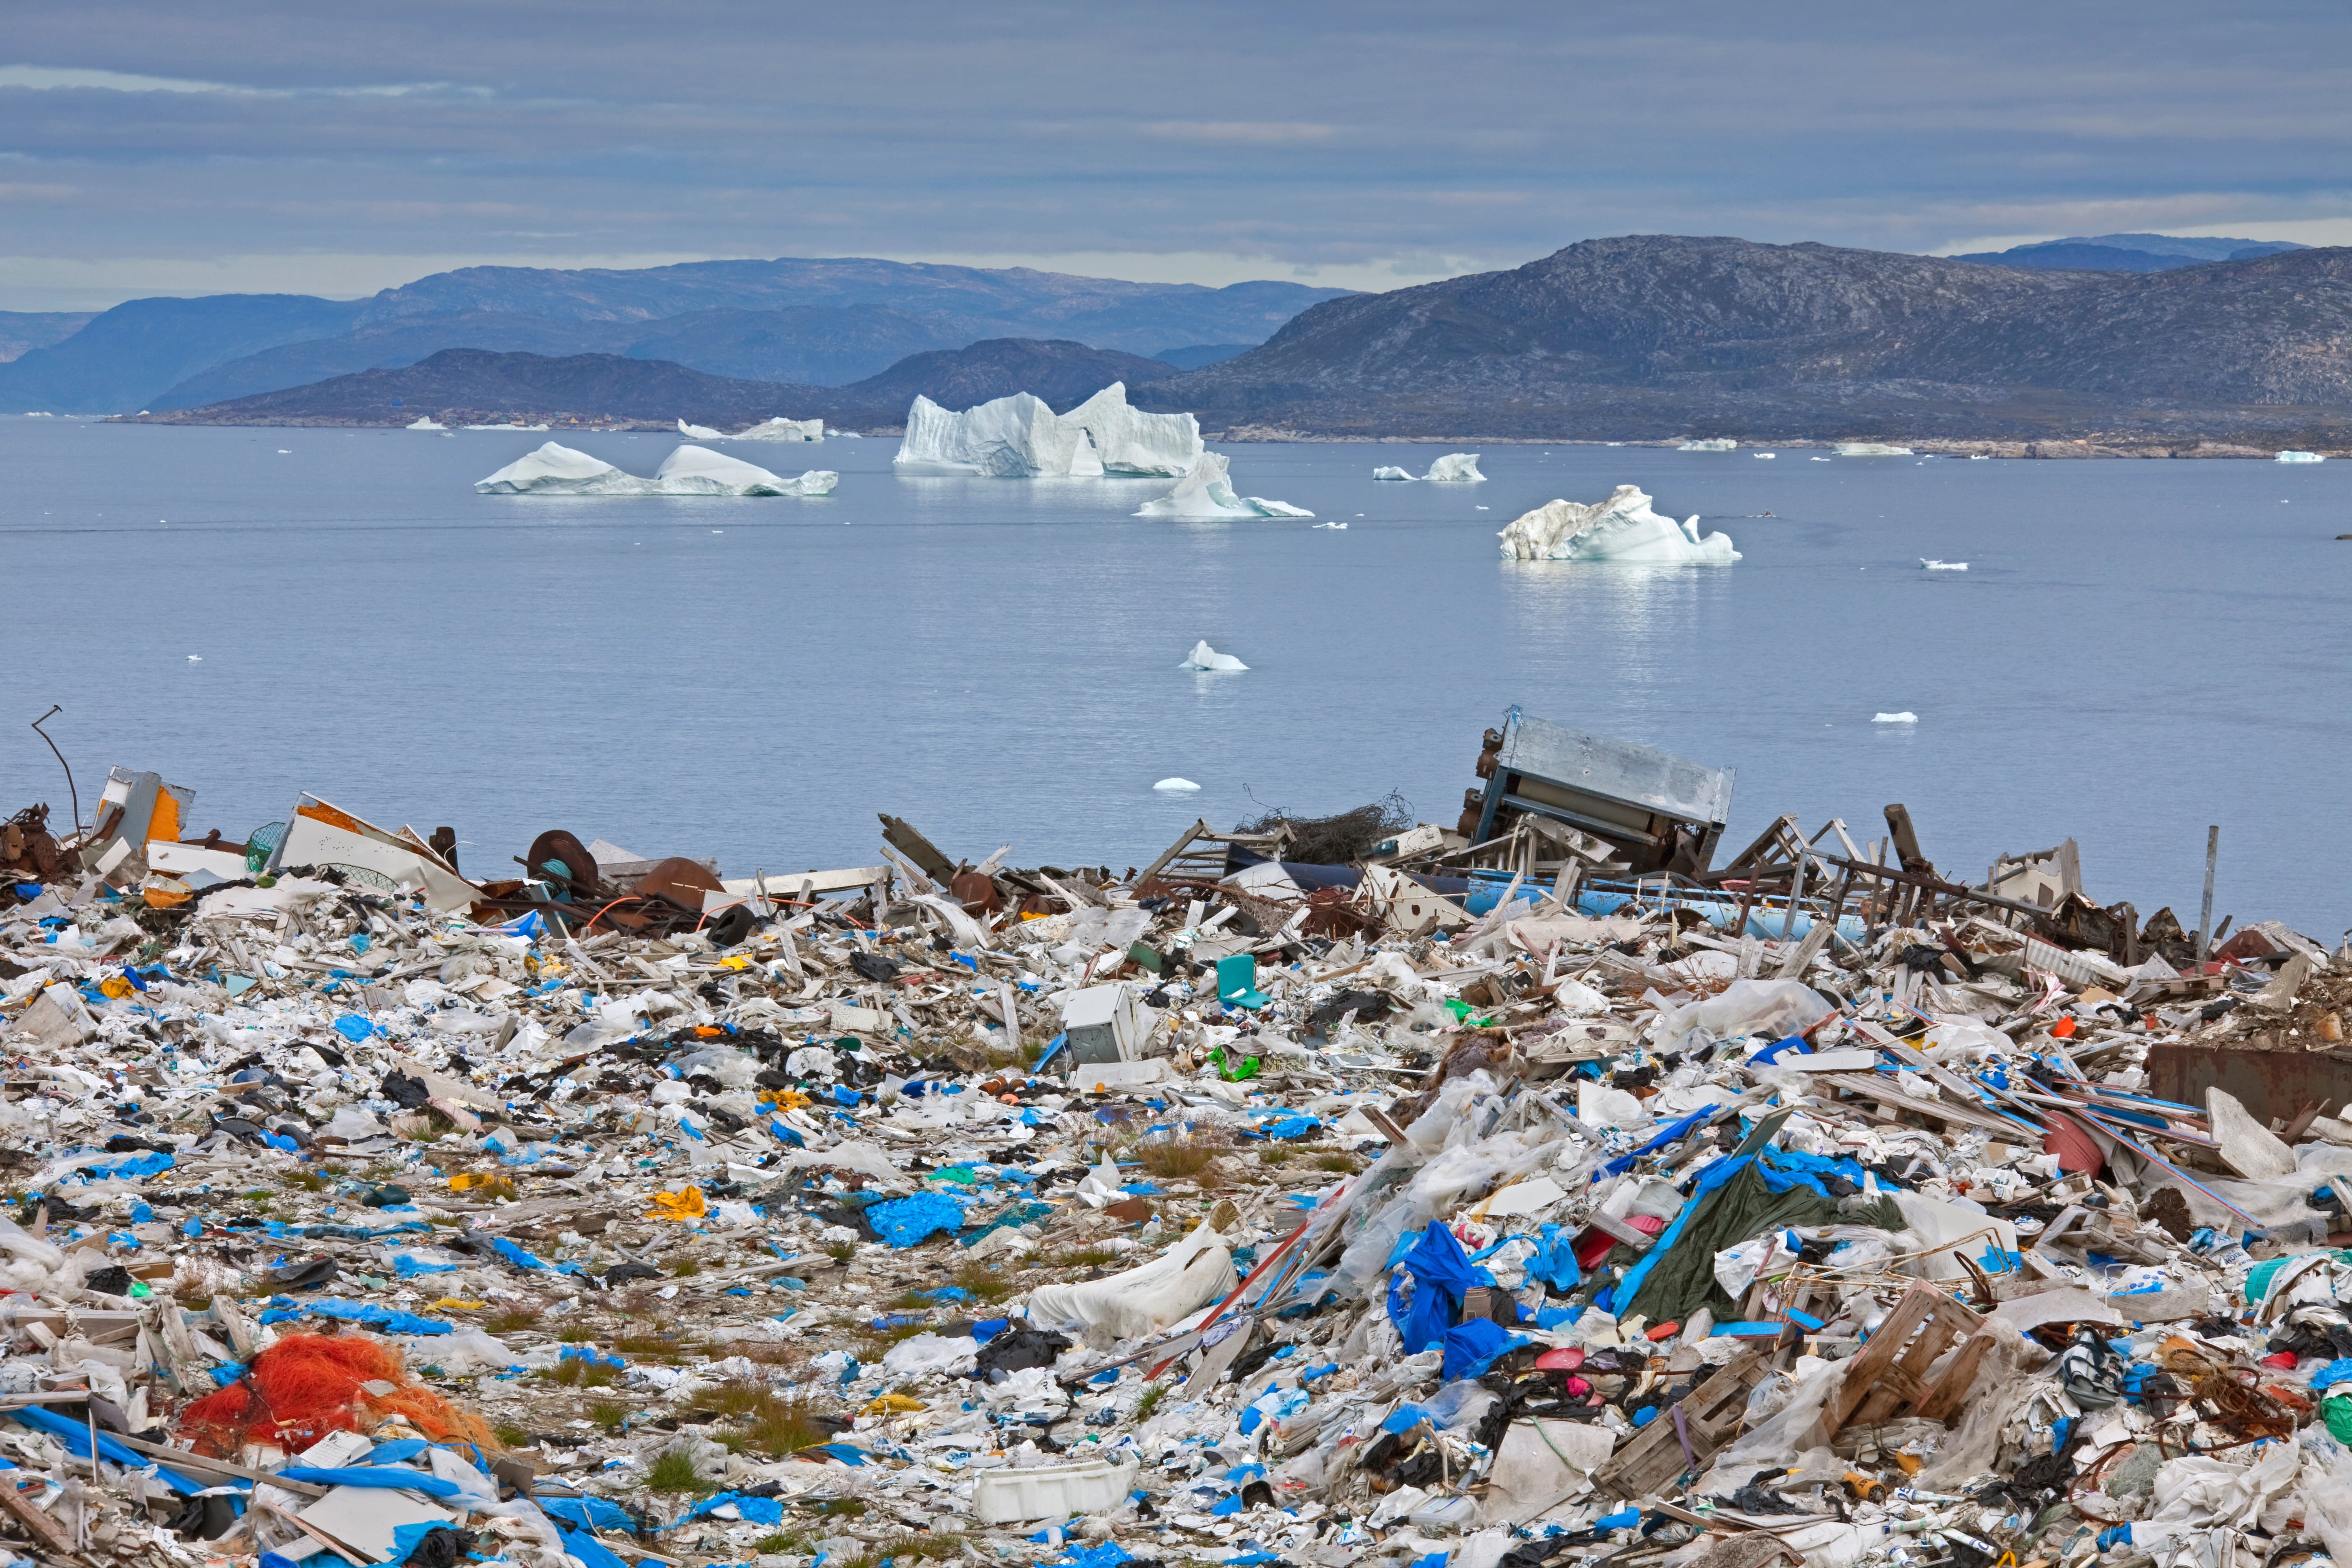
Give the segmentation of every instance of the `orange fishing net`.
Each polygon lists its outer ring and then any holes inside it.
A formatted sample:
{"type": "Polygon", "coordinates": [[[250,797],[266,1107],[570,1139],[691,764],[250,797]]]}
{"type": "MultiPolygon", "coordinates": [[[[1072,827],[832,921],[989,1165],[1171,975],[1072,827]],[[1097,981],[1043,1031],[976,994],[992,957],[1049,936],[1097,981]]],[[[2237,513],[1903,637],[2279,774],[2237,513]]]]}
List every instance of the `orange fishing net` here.
{"type": "Polygon", "coordinates": [[[315,1442],[332,1430],[368,1430],[387,1417],[402,1416],[428,1438],[468,1440],[488,1448],[499,1446],[479,1416],[458,1409],[407,1375],[400,1351],[362,1335],[288,1334],[253,1358],[243,1379],[189,1405],[179,1417],[182,1431],[198,1442],[199,1450],[220,1458],[233,1454],[247,1441],[269,1442],[291,1451],[315,1442]],[[381,1393],[368,1388],[371,1384],[390,1386],[381,1393]]]}

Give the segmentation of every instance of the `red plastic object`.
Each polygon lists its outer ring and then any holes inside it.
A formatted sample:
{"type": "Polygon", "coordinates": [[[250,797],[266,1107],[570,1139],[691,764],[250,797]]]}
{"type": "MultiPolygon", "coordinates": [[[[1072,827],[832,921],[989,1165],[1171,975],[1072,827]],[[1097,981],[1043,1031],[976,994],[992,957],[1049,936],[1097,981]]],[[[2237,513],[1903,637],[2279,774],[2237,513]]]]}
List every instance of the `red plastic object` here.
{"type": "MultiPolygon", "coordinates": [[[[1590,1268],[1598,1264],[1618,1242],[1615,1237],[1603,1231],[1591,1230],[1577,1241],[1574,1250],[1580,1267],[1590,1268]]],[[[1647,1235],[1654,1236],[1664,1229],[1665,1222],[1654,1215],[1632,1215],[1622,1222],[1647,1235]]]]}
{"type": "Polygon", "coordinates": [[[234,1453],[246,1441],[257,1439],[286,1447],[309,1445],[331,1431],[362,1429],[362,1405],[369,1426],[394,1413],[403,1415],[429,1437],[460,1439],[488,1447],[496,1441],[480,1417],[455,1407],[407,1374],[400,1351],[361,1335],[287,1334],[251,1361],[246,1377],[189,1405],[180,1415],[181,1428],[220,1453],[234,1453]],[[363,1386],[372,1383],[391,1385],[387,1392],[376,1393],[363,1386]]]}
{"type": "Polygon", "coordinates": [[[1535,1363],[1538,1370],[1561,1370],[1573,1372],[1580,1368],[1584,1362],[1585,1352],[1580,1347],[1565,1347],[1548,1350],[1540,1353],[1535,1363]]]}
{"type": "Polygon", "coordinates": [[[2294,1369],[2298,1362],[2296,1354],[2291,1352],[2283,1352],[2261,1359],[2261,1364],[2274,1369],[2291,1371],[2294,1369]]]}
{"type": "Polygon", "coordinates": [[[1670,1321],[1654,1326],[1645,1331],[1645,1338],[1654,1342],[1661,1342],[1676,1335],[1680,1331],[1680,1323],[1674,1321],[1670,1321]]]}
{"type": "Polygon", "coordinates": [[[2061,1170],[2072,1173],[2086,1173],[2095,1177],[2104,1169],[2104,1156],[2096,1141],[2076,1121],[2062,1114],[2050,1115],[2051,1131],[2044,1136],[2043,1152],[2057,1157],[2061,1170]]]}
{"type": "Polygon", "coordinates": [[[2063,1019],[2051,1026],[2049,1032],[2053,1037],[2060,1039],[2073,1038],[2077,1030],[2077,1021],[2070,1016],[2063,1019]]]}

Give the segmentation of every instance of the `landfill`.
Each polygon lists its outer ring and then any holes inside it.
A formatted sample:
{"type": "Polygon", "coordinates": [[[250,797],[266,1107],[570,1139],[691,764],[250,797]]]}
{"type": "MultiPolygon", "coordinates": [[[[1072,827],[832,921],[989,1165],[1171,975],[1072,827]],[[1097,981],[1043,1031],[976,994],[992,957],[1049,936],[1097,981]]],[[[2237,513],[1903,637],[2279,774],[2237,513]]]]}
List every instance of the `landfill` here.
{"type": "Polygon", "coordinates": [[[1791,816],[1725,858],[1730,773],[1512,713],[1485,735],[1458,823],[1422,823],[1396,799],[1334,816],[1194,826],[1147,868],[1026,866],[944,850],[887,815],[870,865],[792,871],[650,855],[551,828],[503,875],[461,865],[454,829],[388,828],[310,795],[241,839],[195,829],[197,795],[155,773],[115,768],[92,810],[27,805],[0,829],[0,1554],[41,1564],[877,1568],[888,1564],[1581,1565],[2245,1568],[2331,1557],[2352,1535],[2352,1065],[2342,1046],[2352,957],[2273,921],[2216,924],[2091,900],[2074,844],[1999,858],[1978,884],[1937,868],[1903,806],[1864,845],[1837,819],[1809,838],[1791,816]]]}

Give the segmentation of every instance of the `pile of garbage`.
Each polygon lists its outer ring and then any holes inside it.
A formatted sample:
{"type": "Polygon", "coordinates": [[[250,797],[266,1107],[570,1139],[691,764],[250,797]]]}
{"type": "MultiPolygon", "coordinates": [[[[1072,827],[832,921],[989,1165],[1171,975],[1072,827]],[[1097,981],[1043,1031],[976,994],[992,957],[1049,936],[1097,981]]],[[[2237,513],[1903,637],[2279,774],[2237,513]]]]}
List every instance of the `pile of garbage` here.
{"type": "MultiPolygon", "coordinates": [[[[1203,1563],[1528,1568],[1552,1563],[2235,1565],[2329,1556],[2352,1536],[2352,1126],[2330,1095],[2352,959],[2274,923],[2202,936],[2084,900],[2072,847],[2002,862],[1978,889],[1937,878],[1897,806],[1873,851],[1774,831],[1722,871],[1645,873],[1628,846],[1519,810],[1486,840],[1376,808],[1190,833],[1150,868],[1055,868],[950,857],[890,816],[874,866],[724,879],[712,864],[542,834],[512,879],[468,879],[449,831],[386,830],[313,797],[243,841],[187,836],[188,791],[118,769],[90,827],[19,812],[0,841],[0,1545],[42,1563],[614,1564],[1203,1563]],[[1286,858],[1293,842],[1353,851],[1343,864],[1286,858]]],[[[1491,737],[1481,774],[1511,777],[1527,755],[1491,737]]]]}

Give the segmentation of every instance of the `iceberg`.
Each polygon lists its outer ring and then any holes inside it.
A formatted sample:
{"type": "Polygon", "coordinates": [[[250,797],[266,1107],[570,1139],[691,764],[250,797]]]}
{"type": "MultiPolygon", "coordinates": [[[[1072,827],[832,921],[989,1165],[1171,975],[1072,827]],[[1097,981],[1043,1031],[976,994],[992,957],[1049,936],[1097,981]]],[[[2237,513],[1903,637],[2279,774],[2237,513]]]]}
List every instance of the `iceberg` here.
{"type": "Polygon", "coordinates": [[[763,441],[821,442],[825,435],[822,419],[795,420],[779,416],[770,418],[736,434],[731,439],[763,441]]]}
{"type": "Polygon", "coordinates": [[[1250,668],[1235,657],[1217,652],[1204,640],[1200,640],[1177,668],[1182,670],[1203,671],[1245,671],[1250,668]]]}
{"type": "Polygon", "coordinates": [[[1915,456],[1913,450],[1907,447],[1874,442],[1847,442],[1837,444],[1833,448],[1836,456],[1852,457],[1915,456]]]}
{"type": "Polygon", "coordinates": [[[1156,792],[1182,793],[1198,792],[1202,787],[1195,782],[1179,776],[1167,778],[1158,782],[1152,786],[1156,792]]]}
{"type": "Polygon", "coordinates": [[[1375,467],[1372,475],[1373,479],[1377,481],[1412,481],[1416,478],[1402,468],[1392,466],[1375,467]]]}
{"type": "Polygon", "coordinates": [[[1486,478],[1477,467],[1479,454],[1457,453],[1442,456],[1434,461],[1425,478],[1431,482],[1444,483],[1483,482],[1486,478]]]}
{"type": "Polygon", "coordinates": [[[790,481],[751,463],[695,445],[684,445],[673,451],[657,468],[653,479],[656,493],[665,495],[781,496],[817,497],[830,494],[839,481],[836,471],[811,470],[790,481]]]}
{"type": "Polygon", "coordinates": [[[478,493],[646,497],[656,496],[823,496],[830,494],[839,480],[836,472],[814,469],[789,480],[757,467],[698,446],[682,446],[670,454],[650,479],[635,476],[587,454],[551,441],[475,484],[478,493]]]}
{"type": "Polygon", "coordinates": [[[1612,561],[1642,563],[1727,564],[1741,559],[1728,537],[1719,531],[1700,536],[1696,515],[1680,524],[1652,510],[1652,498],[1634,485],[1619,485],[1606,500],[1584,506],[1559,499],[1522,515],[1498,534],[1504,559],[1537,561],[1612,561]]]}
{"type": "Polygon", "coordinates": [[[1228,458],[1220,453],[1203,451],[1170,494],[1146,503],[1135,515],[1140,517],[1192,520],[1272,518],[1313,518],[1312,511],[1262,498],[1235,496],[1228,479],[1228,458]]]}
{"type": "Polygon", "coordinates": [[[447,426],[435,420],[429,416],[424,416],[404,427],[408,430],[428,432],[436,432],[447,430],[447,426]]]}
{"type": "Polygon", "coordinates": [[[1058,418],[1060,423],[1085,430],[1104,474],[1178,478],[1187,473],[1204,449],[1196,419],[1192,413],[1159,414],[1135,410],[1128,405],[1124,383],[1114,382],[1058,418]]]}
{"type": "Polygon", "coordinates": [[[2276,454],[2276,462],[2293,464],[2319,463],[2326,460],[2324,455],[2307,451],[2282,450],[2276,454]]]}
{"type": "Polygon", "coordinates": [[[1701,452],[1726,452],[1737,449],[1738,441],[1728,438],[1704,438],[1688,440],[1682,443],[1677,449],[1682,451],[1701,452]]]}
{"type": "Polygon", "coordinates": [[[894,467],[905,473],[1009,478],[1096,477],[1109,474],[1174,478],[1187,474],[1203,448],[1193,415],[1145,413],[1128,405],[1124,383],[1112,383],[1065,415],[1055,416],[1042,400],[1022,392],[956,413],[918,395],[894,467]]]}
{"type": "Polygon", "coordinates": [[[1930,571],[1947,571],[1964,572],[1969,569],[1969,563],[1950,563],[1930,558],[1920,558],[1921,568],[1930,571]]]}
{"type": "Polygon", "coordinates": [[[1873,723],[1914,724],[1918,721],[1916,714],[1907,710],[1896,712],[1876,712],[1874,717],[1873,723]]]}
{"type": "Polygon", "coordinates": [[[692,440],[709,440],[723,438],[722,433],[713,428],[690,424],[681,417],[677,422],[677,430],[679,435],[692,440]]]}

